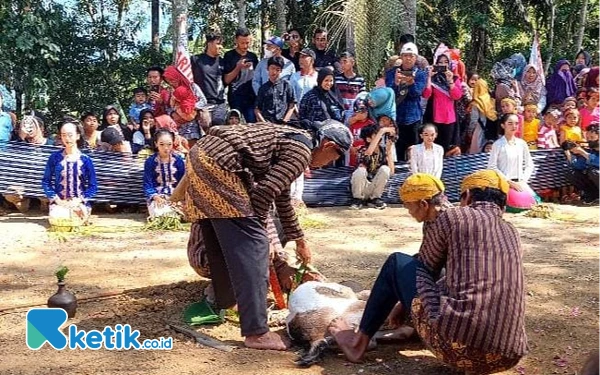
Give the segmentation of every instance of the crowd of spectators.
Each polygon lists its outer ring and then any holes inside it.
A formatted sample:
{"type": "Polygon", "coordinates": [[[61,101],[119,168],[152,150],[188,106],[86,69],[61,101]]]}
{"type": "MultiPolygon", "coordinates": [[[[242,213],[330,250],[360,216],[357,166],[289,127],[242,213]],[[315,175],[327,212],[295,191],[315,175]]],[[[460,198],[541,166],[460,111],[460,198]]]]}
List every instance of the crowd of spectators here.
{"type": "MultiPolygon", "coordinates": [[[[538,64],[527,64],[524,56],[519,53],[495,63],[490,73],[493,87],[477,72],[469,70],[461,60],[460,51],[441,44],[434,52],[432,65],[421,55],[412,35],[402,35],[399,54],[390,58],[371,92],[360,74],[353,53],[346,51],[337,56],[330,47],[327,30],[318,27],[312,36],[312,44],[306,47],[302,36],[296,28],[266,41],[261,59],[251,51],[252,36],[249,30],[240,27],[235,33],[235,48],[223,54],[223,36],[217,33],[208,33],[204,52],[191,57],[192,82],[175,66],[147,68],[146,85],[132,90],[132,102],[127,111],[109,104],[100,115],[85,111],[79,119],[67,118],[64,123],[81,124],[82,148],[142,155],[153,158],[152,168],[171,174],[169,178],[153,176],[152,181],[161,186],[145,187],[149,204],[154,200],[149,192],[157,189],[167,193],[174,187],[183,162],[175,169],[170,153],[182,159],[211,126],[269,122],[276,126],[305,121],[315,122],[338,121],[347,125],[354,136],[353,148],[336,165],[356,167],[351,179],[352,209],[368,206],[385,209],[382,194],[396,162],[407,161],[411,173],[428,173],[441,178],[445,158],[465,153],[491,152],[489,167],[502,173],[516,192],[530,191],[527,182],[534,168],[528,151],[563,147],[570,167],[569,177],[584,202],[595,202],[599,196],[589,185],[598,185],[597,137],[599,116],[598,66],[593,66],[589,53],[579,50],[572,63],[565,59],[559,60],[547,78],[538,64]]],[[[19,122],[10,110],[10,94],[2,88],[0,95],[0,141],[15,141],[41,145],[65,146],[63,136],[47,136],[41,115],[27,113],[19,122]]],[[[292,185],[292,197],[301,202],[303,175],[292,185]]]]}

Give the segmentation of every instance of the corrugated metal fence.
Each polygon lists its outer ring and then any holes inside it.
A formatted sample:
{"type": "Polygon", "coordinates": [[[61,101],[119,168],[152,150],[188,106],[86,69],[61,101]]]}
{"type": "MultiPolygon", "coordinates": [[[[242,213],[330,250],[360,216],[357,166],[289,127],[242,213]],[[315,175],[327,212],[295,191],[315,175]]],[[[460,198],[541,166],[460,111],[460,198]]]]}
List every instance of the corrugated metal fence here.
{"type": "MultiPolygon", "coordinates": [[[[44,197],[40,184],[49,154],[59,149],[51,146],[33,146],[23,143],[8,142],[0,145],[0,193],[7,194],[18,192],[29,197],[44,197]]],[[[143,188],[143,160],[133,157],[111,152],[89,152],[95,166],[99,189],[94,201],[101,202],[139,204],[144,203],[143,188]]],[[[330,168],[313,171],[305,181],[304,201],[309,206],[332,206],[347,205],[351,202],[350,185],[350,177],[353,169],[348,167],[330,168]]],[[[543,150],[531,152],[536,166],[530,185],[536,191],[551,188],[557,188],[569,185],[566,179],[567,166],[561,150],[543,150]]],[[[463,177],[475,171],[486,167],[489,155],[483,154],[465,155],[444,159],[444,171],[442,177],[450,200],[455,201],[459,200],[459,187],[463,177]]],[[[407,164],[397,164],[395,173],[388,182],[383,198],[387,203],[399,203],[398,188],[409,174],[407,164]]]]}

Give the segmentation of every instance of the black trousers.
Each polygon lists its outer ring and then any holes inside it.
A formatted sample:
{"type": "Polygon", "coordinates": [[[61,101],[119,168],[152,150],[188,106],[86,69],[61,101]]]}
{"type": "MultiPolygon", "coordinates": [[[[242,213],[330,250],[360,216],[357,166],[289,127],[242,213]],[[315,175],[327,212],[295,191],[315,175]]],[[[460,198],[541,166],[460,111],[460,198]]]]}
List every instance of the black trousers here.
{"type": "Polygon", "coordinates": [[[242,336],[260,335],[269,331],[267,320],[266,299],[268,290],[269,270],[269,244],[266,231],[258,218],[254,217],[240,218],[204,219],[199,221],[204,239],[206,252],[214,289],[217,308],[230,308],[237,302],[242,336]]]}
{"type": "Polygon", "coordinates": [[[397,157],[399,161],[408,161],[407,152],[408,148],[419,143],[419,129],[421,125],[420,121],[410,124],[402,125],[398,125],[398,139],[396,142],[396,147],[397,157]]]}
{"type": "Polygon", "coordinates": [[[598,170],[591,168],[587,168],[586,170],[582,170],[570,169],[567,175],[567,179],[574,185],[576,189],[583,193],[583,197],[582,197],[584,201],[592,201],[599,198],[600,193],[599,190],[598,180],[599,180],[598,170]]]}
{"type": "Polygon", "coordinates": [[[416,286],[416,277],[417,267],[421,264],[416,258],[407,254],[397,252],[390,255],[384,264],[374,284],[367,302],[360,324],[360,331],[371,337],[378,331],[389,315],[397,302],[401,302],[405,318],[410,316],[412,300],[416,297],[417,293],[416,286]]]}
{"type": "Polygon", "coordinates": [[[444,152],[448,151],[451,145],[457,145],[455,142],[455,129],[456,125],[455,123],[449,124],[443,124],[435,123],[438,131],[438,135],[434,143],[436,143],[444,148],[444,152]]]}

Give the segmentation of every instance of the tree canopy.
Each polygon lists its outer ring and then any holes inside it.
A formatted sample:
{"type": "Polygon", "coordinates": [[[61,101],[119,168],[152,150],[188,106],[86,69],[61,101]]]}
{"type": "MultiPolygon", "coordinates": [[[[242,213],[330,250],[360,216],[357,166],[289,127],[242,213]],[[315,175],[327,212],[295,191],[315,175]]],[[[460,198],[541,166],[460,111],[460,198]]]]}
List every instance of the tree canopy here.
{"type": "MultiPolygon", "coordinates": [[[[165,65],[171,62],[172,27],[168,26],[166,35],[161,35],[157,48],[153,48],[151,41],[140,41],[139,34],[151,22],[149,13],[141,12],[142,0],[75,0],[68,8],[59,0],[6,0],[0,3],[0,82],[16,92],[18,108],[47,111],[49,120],[57,120],[66,113],[77,114],[89,110],[98,112],[109,103],[129,107],[132,88],[144,84],[146,68],[152,65],[165,65]]],[[[544,61],[551,56],[554,61],[563,57],[573,61],[579,45],[591,52],[598,62],[599,2],[583,0],[423,0],[416,3],[412,0],[400,0],[407,17],[396,17],[398,24],[391,25],[390,40],[375,39],[380,49],[388,54],[394,54],[394,39],[414,27],[421,54],[430,58],[440,41],[462,50],[466,66],[486,73],[493,62],[517,52],[528,55],[534,33],[539,34],[544,61]],[[412,6],[416,6],[416,14],[410,15],[412,6]],[[410,17],[417,19],[412,27],[410,17]]],[[[346,0],[201,0],[189,3],[190,29],[190,52],[197,53],[202,50],[204,33],[210,29],[219,29],[225,38],[225,48],[233,48],[233,34],[240,21],[256,34],[254,50],[260,50],[261,42],[268,33],[281,33],[281,28],[298,28],[305,36],[306,44],[310,44],[310,34],[328,11],[363,6],[368,17],[354,17],[355,22],[374,22],[371,15],[386,9],[387,0],[346,0]]],[[[162,25],[171,23],[170,4],[162,3],[162,25]]],[[[346,48],[345,34],[340,36],[338,48],[346,48]]],[[[372,31],[369,25],[356,25],[372,31]]]]}

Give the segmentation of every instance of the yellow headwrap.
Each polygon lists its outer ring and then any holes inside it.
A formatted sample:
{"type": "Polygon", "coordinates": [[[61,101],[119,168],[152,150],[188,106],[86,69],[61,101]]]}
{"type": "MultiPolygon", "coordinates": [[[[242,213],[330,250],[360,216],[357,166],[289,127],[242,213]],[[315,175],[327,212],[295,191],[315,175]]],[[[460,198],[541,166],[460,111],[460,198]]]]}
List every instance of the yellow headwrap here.
{"type": "Polygon", "coordinates": [[[444,192],[445,188],[443,182],[435,176],[423,173],[418,173],[410,176],[404,182],[399,190],[400,199],[404,202],[414,202],[422,200],[427,200],[432,198],[438,194],[444,192]]]}
{"type": "Polygon", "coordinates": [[[508,193],[509,189],[509,185],[507,180],[503,177],[497,171],[488,169],[484,169],[473,173],[464,178],[461,184],[461,194],[467,190],[475,188],[485,189],[486,188],[494,188],[499,190],[506,194],[508,193]]]}

